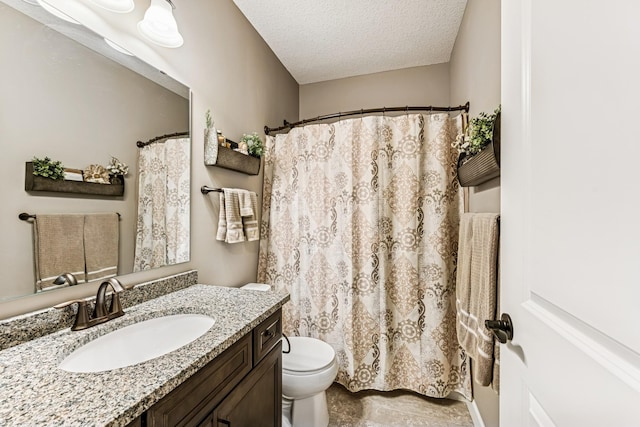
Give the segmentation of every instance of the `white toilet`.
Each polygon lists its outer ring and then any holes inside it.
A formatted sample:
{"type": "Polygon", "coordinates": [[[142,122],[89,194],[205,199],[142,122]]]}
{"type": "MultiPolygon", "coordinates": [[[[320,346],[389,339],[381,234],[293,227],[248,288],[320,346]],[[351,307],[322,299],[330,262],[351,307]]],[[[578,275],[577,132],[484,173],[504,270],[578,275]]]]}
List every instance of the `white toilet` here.
{"type": "MultiPolygon", "coordinates": [[[[330,345],[318,339],[306,337],[288,337],[282,344],[283,351],[282,370],[283,414],[282,427],[328,427],[329,417],[325,391],[333,383],[338,371],[338,365],[335,352],[330,345]]],[[[241,287],[245,289],[267,291],[272,288],[266,284],[251,283],[241,287]]]]}
{"type": "Polygon", "coordinates": [[[283,340],[282,384],[283,394],[283,427],[327,427],[329,419],[325,390],[333,383],[338,371],[338,366],[334,350],[329,344],[317,339],[306,337],[288,337],[291,348],[289,353],[284,353],[287,349],[287,343],[283,340]]]}

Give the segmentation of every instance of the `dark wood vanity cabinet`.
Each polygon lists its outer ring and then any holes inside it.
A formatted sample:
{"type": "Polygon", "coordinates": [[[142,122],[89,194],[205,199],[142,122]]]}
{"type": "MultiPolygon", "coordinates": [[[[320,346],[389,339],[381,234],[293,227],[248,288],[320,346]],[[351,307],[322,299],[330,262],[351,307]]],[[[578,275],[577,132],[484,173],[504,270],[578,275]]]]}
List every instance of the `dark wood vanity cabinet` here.
{"type": "Polygon", "coordinates": [[[280,309],[239,340],[208,364],[154,405],[140,418],[142,425],[157,427],[194,426],[221,427],[266,427],[281,426],[282,396],[281,314],[280,309]]]}
{"type": "Polygon", "coordinates": [[[281,376],[281,343],[278,343],[268,354],[258,366],[218,405],[211,415],[199,426],[204,427],[226,427],[230,426],[267,427],[280,426],[282,417],[281,376]]]}

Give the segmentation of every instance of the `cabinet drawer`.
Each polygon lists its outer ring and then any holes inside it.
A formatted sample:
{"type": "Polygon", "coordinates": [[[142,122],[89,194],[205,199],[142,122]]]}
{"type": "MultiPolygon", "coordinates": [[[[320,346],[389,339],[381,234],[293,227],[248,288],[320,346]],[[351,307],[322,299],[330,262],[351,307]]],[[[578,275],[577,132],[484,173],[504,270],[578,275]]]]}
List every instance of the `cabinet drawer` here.
{"type": "Polygon", "coordinates": [[[146,413],[147,426],[165,426],[169,427],[198,425],[214,408],[242,379],[252,368],[252,334],[248,333],[220,355],[153,406],[146,413]]]}
{"type": "Polygon", "coordinates": [[[254,366],[258,364],[263,357],[280,341],[282,335],[281,320],[281,310],[278,310],[254,329],[253,332],[253,362],[254,366]]]}

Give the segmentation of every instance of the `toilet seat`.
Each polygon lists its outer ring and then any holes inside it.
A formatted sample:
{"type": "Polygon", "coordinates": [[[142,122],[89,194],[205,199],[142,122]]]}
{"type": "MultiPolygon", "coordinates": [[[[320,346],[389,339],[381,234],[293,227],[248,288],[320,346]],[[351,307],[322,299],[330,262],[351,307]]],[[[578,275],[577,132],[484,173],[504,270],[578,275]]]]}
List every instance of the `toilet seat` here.
{"type": "Polygon", "coordinates": [[[329,344],[317,339],[306,337],[289,337],[291,349],[290,353],[283,353],[282,370],[289,375],[311,375],[315,373],[321,372],[331,367],[335,360],[335,352],[329,344]]]}

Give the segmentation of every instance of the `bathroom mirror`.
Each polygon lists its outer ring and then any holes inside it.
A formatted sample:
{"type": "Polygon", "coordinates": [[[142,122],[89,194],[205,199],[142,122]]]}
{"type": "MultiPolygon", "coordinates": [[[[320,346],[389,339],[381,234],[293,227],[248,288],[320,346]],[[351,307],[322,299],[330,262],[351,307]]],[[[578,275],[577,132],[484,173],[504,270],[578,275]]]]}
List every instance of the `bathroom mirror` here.
{"type": "MultiPolygon", "coordinates": [[[[119,52],[108,46],[101,37],[84,27],[59,20],[37,6],[23,0],[0,0],[0,53],[3,65],[0,70],[0,138],[2,142],[0,204],[0,238],[2,242],[0,256],[3,279],[0,285],[0,301],[33,294],[35,289],[33,222],[18,219],[19,212],[32,214],[116,212],[120,213],[118,276],[133,272],[137,206],[137,141],[146,141],[161,135],[190,130],[190,92],[187,87],[136,58],[119,52]],[[124,195],[116,197],[44,192],[25,192],[25,163],[35,157],[42,158],[46,156],[62,162],[66,168],[83,169],[92,164],[108,165],[112,155],[129,166],[124,195]]],[[[184,219],[188,225],[189,212],[187,199],[184,219]]]]}

